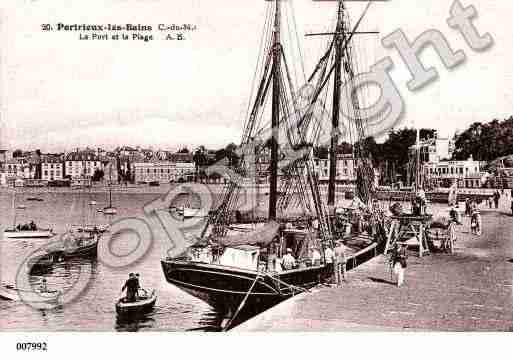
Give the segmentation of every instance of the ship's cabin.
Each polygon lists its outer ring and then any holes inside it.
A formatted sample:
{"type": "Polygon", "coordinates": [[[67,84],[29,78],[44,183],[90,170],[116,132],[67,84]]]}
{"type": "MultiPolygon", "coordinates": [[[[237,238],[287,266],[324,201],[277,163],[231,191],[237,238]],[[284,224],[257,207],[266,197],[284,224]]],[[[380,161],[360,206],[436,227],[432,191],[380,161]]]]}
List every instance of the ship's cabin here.
{"type": "Polygon", "coordinates": [[[256,246],[248,245],[240,245],[238,246],[230,247],[226,247],[223,253],[219,259],[219,264],[229,266],[237,267],[252,270],[257,270],[258,268],[260,253],[260,248],[256,246]]]}

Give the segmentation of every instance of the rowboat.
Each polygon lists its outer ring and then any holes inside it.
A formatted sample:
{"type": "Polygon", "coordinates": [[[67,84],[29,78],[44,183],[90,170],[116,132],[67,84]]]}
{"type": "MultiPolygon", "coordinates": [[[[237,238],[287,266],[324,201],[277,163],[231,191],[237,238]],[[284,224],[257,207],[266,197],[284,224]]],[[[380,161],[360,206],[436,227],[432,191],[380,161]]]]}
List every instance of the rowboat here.
{"type": "Polygon", "coordinates": [[[19,289],[12,285],[6,284],[0,284],[0,298],[6,300],[18,301],[22,301],[28,304],[52,304],[57,303],[61,300],[62,296],[62,292],[58,290],[42,290],[38,288],[30,289],[19,289]]]}
{"type": "Polygon", "coordinates": [[[133,302],[125,302],[125,298],[121,298],[115,303],[116,311],[118,315],[127,315],[142,314],[150,312],[153,309],[157,299],[156,291],[152,289],[151,293],[143,289],[139,291],[140,295],[138,297],[137,301],[133,302]]]}
{"type": "Polygon", "coordinates": [[[106,215],[113,215],[117,214],[117,209],[114,207],[106,207],[100,212],[102,212],[106,215]]]}
{"type": "Polygon", "coordinates": [[[43,271],[48,269],[49,268],[56,262],[57,262],[57,256],[52,253],[49,253],[42,255],[29,259],[28,264],[28,265],[30,269],[30,273],[43,271]]]}

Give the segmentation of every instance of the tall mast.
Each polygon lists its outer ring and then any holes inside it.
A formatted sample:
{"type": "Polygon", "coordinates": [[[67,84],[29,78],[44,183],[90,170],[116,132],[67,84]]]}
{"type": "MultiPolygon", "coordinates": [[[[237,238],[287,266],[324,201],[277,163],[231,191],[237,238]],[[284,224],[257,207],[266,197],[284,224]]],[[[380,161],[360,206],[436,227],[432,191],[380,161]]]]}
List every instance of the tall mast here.
{"type": "Polygon", "coordinates": [[[420,166],[421,166],[420,161],[420,153],[421,149],[420,144],[420,131],[417,127],[416,130],[416,142],[415,151],[416,149],[415,156],[416,154],[415,163],[415,191],[417,191],[421,189],[421,185],[420,166]]]}
{"type": "Polygon", "coordinates": [[[281,55],[280,32],[280,0],[275,0],[275,16],[274,25],[273,48],[273,61],[272,74],[273,78],[272,109],[272,119],[271,123],[272,127],[271,152],[270,177],[269,219],[273,220],[276,219],[277,191],[278,165],[278,149],[280,98],[280,71],[281,55]]]}
{"type": "Polygon", "coordinates": [[[14,189],[13,193],[13,197],[12,206],[14,212],[13,219],[13,229],[17,228],[16,227],[16,219],[17,215],[16,206],[16,185],[14,184],[13,190],[14,189]]]}
{"type": "Polygon", "coordinates": [[[333,85],[334,86],[333,93],[332,120],[332,124],[331,141],[329,153],[329,172],[328,195],[328,205],[333,206],[335,202],[335,184],[337,173],[337,147],[339,139],[339,124],[341,81],[342,46],[343,22],[343,5],[342,0],[339,0],[338,5],[338,11],[337,24],[334,42],[335,50],[335,57],[333,85]]]}

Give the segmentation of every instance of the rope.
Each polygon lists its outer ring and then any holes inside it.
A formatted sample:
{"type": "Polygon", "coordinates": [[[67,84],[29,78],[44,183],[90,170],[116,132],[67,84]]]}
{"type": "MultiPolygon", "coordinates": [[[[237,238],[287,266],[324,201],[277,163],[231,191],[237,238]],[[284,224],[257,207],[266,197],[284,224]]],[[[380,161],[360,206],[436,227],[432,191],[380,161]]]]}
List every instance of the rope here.
{"type": "Polygon", "coordinates": [[[223,331],[226,331],[231,325],[233,321],[238,315],[241,310],[244,306],[249,296],[255,285],[260,277],[260,274],[257,274],[257,275],[251,286],[246,294],[244,298],[241,302],[236,312],[235,313],[224,328],[223,327],[223,331]]]}
{"type": "MultiPolygon", "coordinates": [[[[271,274],[267,274],[265,275],[269,277],[273,280],[277,282],[286,286],[287,287],[292,289],[293,291],[296,290],[304,292],[311,292],[308,289],[292,285],[285,282],[277,278],[270,275],[271,274]]],[[[281,293],[281,290],[280,291],[281,293]]]]}

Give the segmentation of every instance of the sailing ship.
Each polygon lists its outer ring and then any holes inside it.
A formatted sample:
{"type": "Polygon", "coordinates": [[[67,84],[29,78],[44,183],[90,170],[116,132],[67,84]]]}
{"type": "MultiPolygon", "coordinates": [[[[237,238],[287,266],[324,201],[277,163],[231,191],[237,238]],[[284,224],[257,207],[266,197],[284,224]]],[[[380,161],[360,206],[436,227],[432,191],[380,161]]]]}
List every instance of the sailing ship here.
{"type": "MultiPolygon", "coordinates": [[[[97,256],[97,251],[98,243],[102,236],[102,233],[106,231],[106,228],[97,224],[93,217],[93,224],[86,224],[86,209],[90,214],[91,210],[90,201],[82,200],[81,218],[82,216],[82,224],[78,225],[73,225],[62,235],[61,239],[52,246],[51,252],[56,255],[59,260],[64,260],[76,257],[93,258],[97,256]]],[[[81,190],[90,186],[84,185],[81,190]]]]}
{"type": "Polygon", "coordinates": [[[112,165],[109,165],[109,180],[108,187],[109,191],[108,200],[108,206],[104,207],[102,211],[104,215],[113,215],[117,214],[117,209],[113,206],[112,201],[112,187],[111,189],[112,183],[112,175],[111,177],[112,171],[112,165]]]}
{"type": "MultiPolygon", "coordinates": [[[[314,286],[332,273],[327,263],[325,249],[333,248],[338,238],[334,236],[333,217],[320,193],[317,177],[314,170],[313,147],[318,140],[318,122],[314,115],[314,108],[330,77],[334,74],[333,115],[331,125],[337,130],[341,94],[342,67],[349,82],[355,75],[351,67],[350,41],[360,22],[351,30],[348,25],[344,2],[339,0],[336,31],[332,35],[328,48],[309,80],[316,89],[305,110],[297,109],[296,93],[281,40],[281,0],[269,4],[267,26],[264,31],[266,51],[260,68],[261,74],[256,93],[242,136],[241,148],[245,149],[233,172],[247,181],[231,181],[226,185],[220,206],[210,213],[198,242],[177,257],[167,257],[161,260],[164,276],[169,283],[206,302],[231,321],[242,311],[247,315],[253,315],[314,286]],[[249,188],[259,189],[258,179],[252,166],[259,161],[259,155],[269,158],[269,196],[266,219],[256,215],[259,199],[249,214],[236,209],[242,202],[249,202],[240,194],[249,188]],[[272,98],[270,127],[261,125],[270,89],[272,98]],[[291,252],[297,264],[292,267],[282,266],[282,257],[291,252]],[[316,249],[322,254],[321,261],[313,261],[311,255],[316,249]],[[237,218],[245,218],[237,225],[237,218]],[[246,217],[255,219],[252,224],[246,217]],[[295,156],[286,156],[292,151],[295,156]]],[[[357,193],[362,202],[370,206],[372,202],[368,163],[364,158],[365,151],[360,140],[356,152],[361,156],[357,193]]],[[[336,167],[335,149],[340,138],[336,135],[331,140],[330,177],[328,204],[334,206],[336,167]]],[[[359,131],[358,138],[363,140],[364,130],[360,119],[356,115],[355,124],[359,131]]],[[[383,243],[382,231],[372,231],[376,241],[383,243]]],[[[358,115],[358,103],[349,100],[347,104],[358,115]]],[[[372,223],[380,225],[377,216],[372,223]]]]}
{"type": "Polygon", "coordinates": [[[20,205],[16,206],[16,192],[13,193],[12,208],[14,213],[13,218],[13,223],[12,227],[4,230],[3,234],[4,238],[26,239],[31,238],[35,239],[38,238],[51,238],[54,234],[52,228],[40,228],[33,222],[26,224],[21,225],[21,224],[16,225],[17,217],[17,209],[25,209],[26,207],[20,205]]]}

